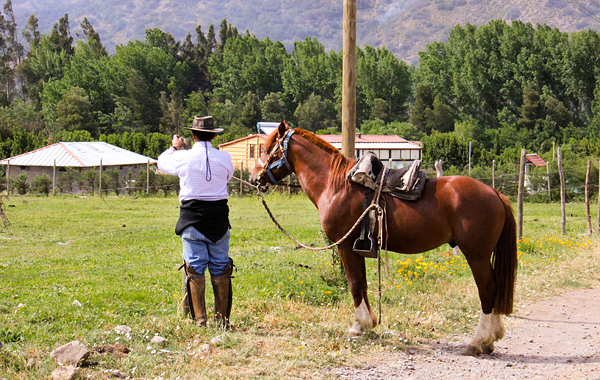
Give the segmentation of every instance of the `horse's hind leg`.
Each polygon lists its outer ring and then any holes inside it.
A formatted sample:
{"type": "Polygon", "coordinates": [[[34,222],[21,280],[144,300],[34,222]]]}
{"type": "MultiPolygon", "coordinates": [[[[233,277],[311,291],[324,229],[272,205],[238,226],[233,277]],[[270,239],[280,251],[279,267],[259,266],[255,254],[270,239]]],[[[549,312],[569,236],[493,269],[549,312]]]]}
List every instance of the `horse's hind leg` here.
{"type": "Polygon", "coordinates": [[[345,271],[347,280],[351,294],[353,298],[355,310],[355,316],[353,325],[349,330],[349,336],[355,336],[360,335],[366,330],[376,326],[377,321],[371,310],[368,299],[367,292],[367,285],[365,263],[365,258],[352,251],[351,247],[344,244],[339,247],[339,252],[345,271]]]}
{"type": "Polygon", "coordinates": [[[481,303],[482,309],[478,326],[477,331],[472,341],[463,353],[465,355],[476,356],[482,353],[490,353],[494,351],[494,342],[504,338],[505,330],[500,315],[494,313],[495,287],[493,276],[493,271],[489,257],[476,260],[470,259],[466,253],[467,260],[471,267],[477,286],[481,303]]]}

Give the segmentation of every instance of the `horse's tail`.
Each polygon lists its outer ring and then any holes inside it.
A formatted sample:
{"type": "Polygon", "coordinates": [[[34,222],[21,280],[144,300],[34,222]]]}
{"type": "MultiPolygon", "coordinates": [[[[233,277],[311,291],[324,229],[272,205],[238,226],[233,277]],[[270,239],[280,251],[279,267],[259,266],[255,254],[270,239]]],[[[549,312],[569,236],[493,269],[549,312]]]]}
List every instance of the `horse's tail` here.
{"type": "Polygon", "coordinates": [[[513,210],[510,202],[506,196],[496,191],[504,206],[505,210],[505,219],[503,229],[494,251],[492,260],[494,271],[494,279],[496,287],[496,292],[494,304],[494,313],[508,315],[513,312],[513,301],[518,261],[517,256],[517,247],[516,224],[513,210]]]}

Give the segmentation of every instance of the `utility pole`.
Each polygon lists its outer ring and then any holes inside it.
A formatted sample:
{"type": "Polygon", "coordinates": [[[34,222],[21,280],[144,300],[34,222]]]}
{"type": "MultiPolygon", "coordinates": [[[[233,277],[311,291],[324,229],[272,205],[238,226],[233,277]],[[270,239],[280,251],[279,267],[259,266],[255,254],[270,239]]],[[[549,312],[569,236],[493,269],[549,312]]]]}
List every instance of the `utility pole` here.
{"type": "Polygon", "coordinates": [[[341,153],[348,158],[355,158],[355,140],[356,118],[356,26],[357,0],[343,0],[343,82],[342,105],[342,146],[341,153]]]}

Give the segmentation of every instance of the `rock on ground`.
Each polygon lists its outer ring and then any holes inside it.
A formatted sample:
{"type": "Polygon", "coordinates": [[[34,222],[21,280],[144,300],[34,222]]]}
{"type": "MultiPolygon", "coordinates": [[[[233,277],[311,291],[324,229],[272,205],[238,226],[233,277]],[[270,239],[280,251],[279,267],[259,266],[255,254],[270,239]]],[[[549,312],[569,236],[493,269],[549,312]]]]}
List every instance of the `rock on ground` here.
{"type": "Polygon", "coordinates": [[[167,339],[163,337],[156,335],[158,336],[154,336],[150,341],[150,343],[157,345],[163,344],[163,343],[167,341],[167,339]]]}
{"type": "Polygon", "coordinates": [[[62,366],[53,371],[51,375],[52,379],[53,380],[70,380],[75,379],[79,377],[79,369],[73,366],[69,365],[70,366],[65,366],[67,367],[62,366]]]}
{"type": "Polygon", "coordinates": [[[79,366],[88,358],[90,354],[86,347],[81,342],[77,341],[73,341],[65,345],[59,347],[50,354],[50,357],[54,359],[58,363],[65,364],[63,365],[71,364],[75,366],[79,366]]]}

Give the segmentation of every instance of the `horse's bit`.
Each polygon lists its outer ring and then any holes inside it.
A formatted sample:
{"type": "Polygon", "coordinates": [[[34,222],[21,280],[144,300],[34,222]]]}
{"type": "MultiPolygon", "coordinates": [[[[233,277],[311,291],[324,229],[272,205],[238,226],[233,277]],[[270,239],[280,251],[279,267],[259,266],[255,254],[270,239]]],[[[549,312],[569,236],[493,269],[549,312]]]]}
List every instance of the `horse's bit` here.
{"type": "Polygon", "coordinates": [[[284,178],[293,172],[293,171],[287,159],[289,141],[294,132],[292,129],[288,129],[284,135],[279,139],[278,139],[276,144],[271,151],[265,164],[259,156],[257,163],[263,168],[259,173],[256,180],[260,180],[264,173],[268,175],[272,184],[276,185],[284,178]],[[272,169],[281,169],[285,165],[289,171],[278,180],[277,181],[272,173],[272,169]],[[269,162],[277,157],[280,151],[282,152],[281,158],[273,162],[269,162]]]}

